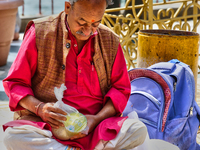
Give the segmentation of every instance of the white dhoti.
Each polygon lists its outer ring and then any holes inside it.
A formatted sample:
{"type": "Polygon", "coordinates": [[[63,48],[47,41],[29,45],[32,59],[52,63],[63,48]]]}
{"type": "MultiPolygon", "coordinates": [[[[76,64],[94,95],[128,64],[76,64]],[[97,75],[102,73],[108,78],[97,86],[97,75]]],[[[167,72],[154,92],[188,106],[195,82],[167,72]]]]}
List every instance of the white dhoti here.
{"type": "MultiPolygon", "coordinates": [[[[137,119],[131,119],[127,118],[124,122],[121,129],[115,139],[108,141],[106,141],[100,140],[94,150],[149,150],[177,150],[179,149],[175,146],[167,142],[160,140],[149,140],[146,127],[144,124],[137,119]]],[[[53,138],[52,139],[52,135],[51,131],[47,130],[42,130],[32,126],[28,125],[24,125],[19,127],[14,127],[12,128],[10,127],[6,129],[6,135],[4,139],[4,143],[7,149],[10,150],[67,150],[70,148],[69,147],[60,143],[53,138]]]]}
{"type": "MultiPolygon", "coordinates": [[[[58,142],[53,138],[52,139],[52,134],[50,131],[46,130],[42,130],[32,126],[28,125],[24,125],[19,127],[14,127],[12,128],[10,127],[6,129],[6,135],[4,139],[4,143],[7,149],[10,150],[67,150],[67,146],[62,144],[58,142]]],[[[120,149],[130,149],[137,146],[142,144],[144,141],[147,134],[147,130],[144,124],[143,123],[136,119],[126,119],[124,122],[122,127],[119,133],[115,139],[109,141],[105,141],[101,140],[95,149],[104,149],[102,150],[111,149],[115,150],[120,149]]]]}

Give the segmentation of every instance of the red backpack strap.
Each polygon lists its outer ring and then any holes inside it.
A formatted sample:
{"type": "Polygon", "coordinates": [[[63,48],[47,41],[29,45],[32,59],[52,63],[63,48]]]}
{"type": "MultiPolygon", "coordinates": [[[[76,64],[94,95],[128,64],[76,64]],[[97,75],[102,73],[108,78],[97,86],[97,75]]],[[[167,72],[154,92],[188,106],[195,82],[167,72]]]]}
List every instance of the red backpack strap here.
{"type": "Polygon", "coordinates": [[[163,117],[162,122],[163,122],[162,125],[162,133],[164,130],[166,122],[169,109],[169,108],[171,101],[171,92],[169,87],[167,83],[163,78],[162,76],[155,72],[151,70],[147,69],[133,69],[128,72],[128,73],[130,81],[134,80],[135,79],[141,77],[145,77],[150,78],[158,83],[162,88],[164,93],[165,101],[165,105],[163,117]]]}

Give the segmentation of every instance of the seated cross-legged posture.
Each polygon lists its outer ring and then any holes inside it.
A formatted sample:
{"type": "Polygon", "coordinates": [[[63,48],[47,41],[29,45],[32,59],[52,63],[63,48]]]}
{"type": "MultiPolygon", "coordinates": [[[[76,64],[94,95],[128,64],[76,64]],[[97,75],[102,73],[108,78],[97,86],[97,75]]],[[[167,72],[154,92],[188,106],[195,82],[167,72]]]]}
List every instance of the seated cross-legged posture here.
{"type": "Polygon", "coordinates": [[[3,81],[4,88],[6,93],[9,97],[9,108],[14,112],[14,121],[9,122],[4,125],[4,129],[6,133],[4,140],[5,145],[8,150],[66,150],[71,148],[87,150],[98,149],[132,149],[142,144],[148,134],[145,125],[137,119],[131,119],[127,117],[120,117],[127,103],[130,93],[130,82],[127,71],[126,64],[120,44],[118,36],[108,28],[100,23],[107,5],[111,4],[113,0],[72,0],[65,2],[65,10],[59,14],[31,21],[28,24],[25,32],[23,41],[17,56],[11,67],[7,77],[3,81]],[[75,108],[87,118],[88,134],[80,133],[72,137],[68,140],[60,140],[52,134],[51,129],[60,127],[65,125],[60,121],[66,121],[66,112],[54,106],[54,104],[57,100],[54,94],[54,87],[60,87],[63,82],[68,89],[64,91],[62,101],[67,104],[75,108]]]}

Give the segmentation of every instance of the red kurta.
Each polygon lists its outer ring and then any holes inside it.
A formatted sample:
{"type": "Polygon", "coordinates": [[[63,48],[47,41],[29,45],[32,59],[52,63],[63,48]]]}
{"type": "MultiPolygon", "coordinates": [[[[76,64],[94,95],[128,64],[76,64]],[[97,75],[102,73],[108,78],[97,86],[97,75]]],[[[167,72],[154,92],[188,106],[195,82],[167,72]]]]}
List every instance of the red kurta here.
{"type": "MultiPolygon", "coordinates": [[[[94,37],[97,33],[90,37],[80,53],[78,53],[78,48],[76,40],[69,30],[69,35],[68,37],[71,41],[71,47],[68,55],[66,59],[66,72],[65,85],[67,89],[64,93],[63,102],[76,108],[80,112],[84,114],[91,114],[95,115],[100,111],[108,99],[111,99],[118,114],[121,114],[125,107],[128,99],[130,95],[130,83],[122,50],[120,45],[119,45],[117,54],[113,65],[111,77],[111,82],[112,86],[104,98],[102,95],[98,79],[97,73],[93,64],[92,57],[94,53],[94,37]]],[[[25,37],[23,41],[16,59],[13,63],[6,79],[3,80],[3,84],[6,92],[10,99],[9,104],[11,110],[15,111],[23,109],[22,107],[18,105],[19,101],[23,98],[28,95],[35,96],[31,88],[31,79],[35,72],[37,64],[37,52],[35,38],[35,29],[33,25],[27,32],[25,37]]],[[[66,145],[77,146],[87,150],[93,149],[99,140],[102,139],[106,141],[113,139],[117,134],[122,126],[123,122],[126,118],[120,117],[111,117],[101,122],[94,131],[87,136],[83,138],[72,141],[61,141],[57,139],[60,142],[66,145]]],[[[13,121],[5,124],[4,129],[8,126],[12,126],[19,125],[23,124],[22,119],[17,121],[13,121]]],[[[35,126],[42,128],[51,129],[49,125],[45,123],[35,123],[35,126]]],[[[24,121],[24,124],[29,124],[29,123],[33,125],[34,122],[24,121]]]]}

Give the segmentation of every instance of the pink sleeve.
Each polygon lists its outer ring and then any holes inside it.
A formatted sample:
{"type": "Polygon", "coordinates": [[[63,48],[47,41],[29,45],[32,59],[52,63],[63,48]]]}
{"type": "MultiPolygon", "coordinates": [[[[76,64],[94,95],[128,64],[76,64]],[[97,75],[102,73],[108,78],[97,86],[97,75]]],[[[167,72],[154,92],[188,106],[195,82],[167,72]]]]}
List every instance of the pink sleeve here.
{"type": "Polygon", "coordinates": [[[35,38],[35,28],[33,24],[28,31],[27,31],[25,36],[18,53],[16,58],[13,63],[9,71],[8,75],[3,81],[3,85],[6,93],[9,98],[9,104],[11,111],[15,111],[23,109],[22,107],[18,105],[19,101],[23,98],[28,95],[34,95],[32,90],[31,87],[31,79],[33,76],[35,72],[37,64],[37,52],[35,38]]]}
{"type": "Polygon", "coordinates": [[[129,77],[128,74],[125,60],[123,52],[120,43],[118,49],[118,50],[113,66],[111,76],[111,88],[105,96],[104,99],[104,103],[109,99],[111,99],[118,114],[119,115],[122,113],[125,108],[130,95],[130,90],[131,90],[129,77]]]}

